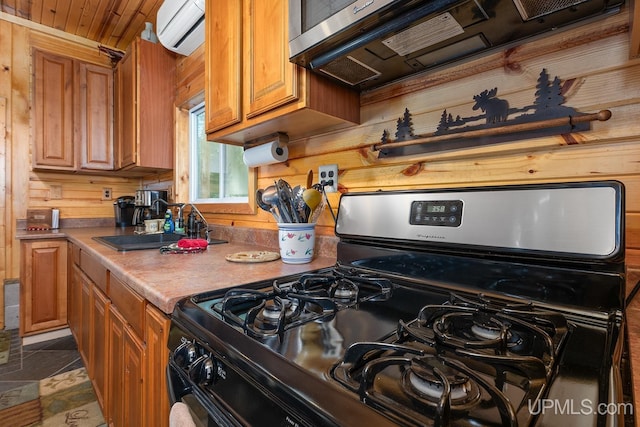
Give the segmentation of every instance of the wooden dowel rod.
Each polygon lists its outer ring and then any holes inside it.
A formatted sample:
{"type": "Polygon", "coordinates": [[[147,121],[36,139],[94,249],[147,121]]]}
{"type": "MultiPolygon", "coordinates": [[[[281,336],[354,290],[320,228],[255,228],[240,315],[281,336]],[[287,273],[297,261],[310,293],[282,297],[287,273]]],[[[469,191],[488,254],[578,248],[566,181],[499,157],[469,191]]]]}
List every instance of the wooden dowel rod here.
{"type": "Polygon", "coordinates": [[[482,129],[442,135],[432,135],[405,141],[386,143],[378,143],[373,145],[373,151],[389,148],[396,148],[433,142],[437,142],[458,139],[465,139],[481,137],[494,136],[536,130],[592,121],[607,121],[611,116],[611,110],[602,110],[595,113],[544,120],[527,123],[522,123],[487,129],[482,129]]]}

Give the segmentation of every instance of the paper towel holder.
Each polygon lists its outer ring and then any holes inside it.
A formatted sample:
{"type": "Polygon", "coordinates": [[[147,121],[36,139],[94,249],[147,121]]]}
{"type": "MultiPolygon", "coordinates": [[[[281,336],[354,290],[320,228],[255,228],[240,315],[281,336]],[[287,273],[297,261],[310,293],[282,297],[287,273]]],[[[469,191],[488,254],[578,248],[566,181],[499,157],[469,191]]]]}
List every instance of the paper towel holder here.
{"type": "Polygon", "coordinates": [[[277,142],[278,146],[281,147],[289,142],[289,136],[285,133],[280,132],[276,132],[271,134],[267,135],[245,142],[243,146],[244,150],[268,143],[277,142]]]}

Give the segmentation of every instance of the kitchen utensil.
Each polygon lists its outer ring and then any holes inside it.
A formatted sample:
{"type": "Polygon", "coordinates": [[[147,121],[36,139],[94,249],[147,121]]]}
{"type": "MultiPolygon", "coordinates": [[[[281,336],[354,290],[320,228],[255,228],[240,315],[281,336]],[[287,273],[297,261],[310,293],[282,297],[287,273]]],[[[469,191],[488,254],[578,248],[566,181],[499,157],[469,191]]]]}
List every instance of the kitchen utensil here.
{"type": "Polygon", "coordinates": [[[279,215],[276,210],[276,206],[265,203],[263,193],[264,195],[264,190],[259,188],[256,192],[256,201],[258,206],[262,209],[266,211],[271,213],[276,221],[277,222],[281,222],[281,219],[279,215]]]}
{"type": "Polygon", "coordinates": [[[303,194],[305,189],[299,185],[298,185],[293,188],[293,198],[292,200],[293,208],[297,211],[299,219],[301,223],[306,223],[308,218],[310,211],[303,198],[303,194]]]}
{"type": "Polygon", "coordinates": [[[307,189],[312,187],[313,183],[313,170],[311,169],[308,170],[306,181],[306,187],[307,189]]]}
{"type": "MultiPolygon", "coordinates": [[[[312,218],[315,210],[322,201],[322,195],[319,191],[314,188],[309,188],[304,191],[303,195],[303,199],[308,207],[310,208],[310,213],[308,219],[312,218]]],[[[308,221],[311,222],[313,221],[308,221]]]]}
{"type": "Polygon", "coordinates": [[[298,217],[297,212],[292,205],[292,190],[289,184],[284,179],[279,179],[276,183],[276,187],[279,199],[282,215],[285,220],[288,218],[288,220],[284,222],[295,223],[299,223],[300,221],[298,217]]]}
{"type": "Polygon", "coordinates": [[[275,185],[271,185],[264,189],[262,196],[263,202],[273,207],[274,211],[278,211],[279,222],[291,222],[291,219],[282,207],[280,201],[277,189],[275,185]]]}

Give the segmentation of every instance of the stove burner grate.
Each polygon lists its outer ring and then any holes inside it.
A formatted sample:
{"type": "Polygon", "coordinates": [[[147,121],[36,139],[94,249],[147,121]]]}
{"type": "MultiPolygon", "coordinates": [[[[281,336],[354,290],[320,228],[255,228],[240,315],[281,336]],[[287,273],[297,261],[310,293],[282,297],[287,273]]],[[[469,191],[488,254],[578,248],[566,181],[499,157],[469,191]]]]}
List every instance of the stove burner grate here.
{"type": "Polygon", "coordinates": [[[281,283],[276,279],[269,291],[238,288],[228,290],[222,300],[212,305],[212,309],[220,315],[228,323],[241,328],[246,334],[259,339],[282,336],[285,330],[296,327],[308,322],[330,320],[338,310],[356,306],[364,302],[386,301],[391,297],[393,285],[388,279],[357,272],[355,269],[335,268],[330,273],[318,274],[311,273],[301,275],[297,280],[281,283]]]}
{"type": "MultiPolygon", "coordinates": [[[[511,403],[502,390],[476,370],[471,359],[465,361],[453,355],[440,354],[408,345],[370,342],[371,343],[356,343],[349,347],[342,362],[334,367],[331,375],[343,385],[357,393],[362,401],[387,413],[392,413],[397,420],[402,421],[433,423],[437,426],[446,426],[455,420],[467,417],[476,408],[481,408],[493,422],[505,426],[516,426],[523,415],[516,412],[511,403]]],[[[537,382],[531,382],[529,390],[523,390],[521,394],[528,394],[533,398],[542,388],[537,382]]],[[[519,382],[516,387],[523,386],[519,382]]]]}

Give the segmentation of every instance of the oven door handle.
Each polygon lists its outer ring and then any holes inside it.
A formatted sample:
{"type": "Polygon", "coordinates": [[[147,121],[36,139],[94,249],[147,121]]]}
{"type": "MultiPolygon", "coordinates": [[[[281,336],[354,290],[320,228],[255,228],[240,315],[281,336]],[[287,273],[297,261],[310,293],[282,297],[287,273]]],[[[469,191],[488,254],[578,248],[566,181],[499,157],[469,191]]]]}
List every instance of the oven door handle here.
{"type": "Polygon", "coordinates": [[[173,366],[170,361],[166,369],[167,385],[171,407],[178,402],[185,403],[191,412],[194,422],[197,427],[207,427],[213,425],[221,427],[241,427],[244,425],[237,420],[230,414],[217,406],[213,403],[208,402],[205,395],[197,389],[190,385],[179,371],[179,368],[173,366]]]}

